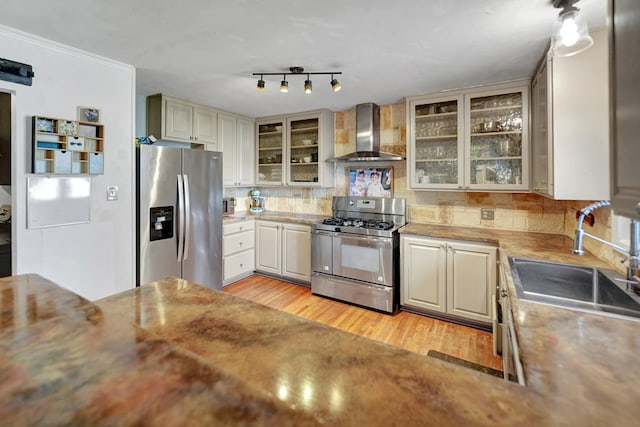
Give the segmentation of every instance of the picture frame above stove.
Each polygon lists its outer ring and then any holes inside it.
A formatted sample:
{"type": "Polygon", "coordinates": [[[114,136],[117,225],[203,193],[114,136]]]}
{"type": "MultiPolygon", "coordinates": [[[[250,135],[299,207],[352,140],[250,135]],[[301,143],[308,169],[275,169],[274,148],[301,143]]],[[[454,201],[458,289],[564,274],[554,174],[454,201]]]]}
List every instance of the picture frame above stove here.
{"type": "Polygon", "coordinates": [[[347,182],[348,196],[393,198],[393,186],[394,178],[392,165],[383,167],[349,167],[345,168],[347,182]]]}

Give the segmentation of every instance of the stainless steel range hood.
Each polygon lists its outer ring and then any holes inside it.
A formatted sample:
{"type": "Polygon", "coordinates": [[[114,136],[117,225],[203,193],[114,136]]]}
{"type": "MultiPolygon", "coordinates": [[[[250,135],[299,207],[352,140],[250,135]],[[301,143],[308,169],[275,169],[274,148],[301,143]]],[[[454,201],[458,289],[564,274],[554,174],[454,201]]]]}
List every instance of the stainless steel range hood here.
{"type": "Polygon", "coordinates": [[[380,152],[380,117],[379,106],[373,103],[365,103],[356,105],[356,151],[351,153],[333,158],[332,161],[390,161],[405,160],[400,156],[380,152]]]}

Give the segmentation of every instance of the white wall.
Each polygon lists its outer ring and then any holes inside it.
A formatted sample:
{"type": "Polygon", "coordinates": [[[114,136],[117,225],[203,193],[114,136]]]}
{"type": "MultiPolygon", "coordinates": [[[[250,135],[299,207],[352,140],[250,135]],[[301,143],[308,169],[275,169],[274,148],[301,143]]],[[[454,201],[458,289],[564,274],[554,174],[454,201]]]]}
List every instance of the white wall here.
{"type": "Polygon", "coordinates": [[[135,69],[131,66],[20,32],[0,25],[0,49],[1,57],[32,65],[35,73],[32,87],[0,81],[0,90],[14,92],[15,105],[12,159],[13,163],[12,185],[13,257],[14,261],[13,274],[37,273],[89,299],[95,299],[135,287],[135,205],[134,142],[135,69]],[[105,125],[104,162],[104,174],[92,177],[91,223],[40,229],[26,229],[26,178],[31,169],[31,115],[42,115],[75,120],[77,106],[89,106],[101,109],[101,122],[105,125]],[[118,201],[107,202],[105,195],[107,185],[117,185],[120,189],[118,201]]]}

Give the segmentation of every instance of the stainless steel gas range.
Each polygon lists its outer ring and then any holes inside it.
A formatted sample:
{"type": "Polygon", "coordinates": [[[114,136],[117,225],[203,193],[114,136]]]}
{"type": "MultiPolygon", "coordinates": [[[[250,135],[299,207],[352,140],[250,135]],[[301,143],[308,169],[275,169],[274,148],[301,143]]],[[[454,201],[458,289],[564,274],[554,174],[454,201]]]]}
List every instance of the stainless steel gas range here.
{"type": "Polygon", "coordinates": [[[313,293],[389,313],[393,313],[398,308],[399,292],[399,228],[406,224],[406,199],[353,197],[333,197],[331,217],[313,225],[312,244],[312,269],[311,288],[313,293]]]}

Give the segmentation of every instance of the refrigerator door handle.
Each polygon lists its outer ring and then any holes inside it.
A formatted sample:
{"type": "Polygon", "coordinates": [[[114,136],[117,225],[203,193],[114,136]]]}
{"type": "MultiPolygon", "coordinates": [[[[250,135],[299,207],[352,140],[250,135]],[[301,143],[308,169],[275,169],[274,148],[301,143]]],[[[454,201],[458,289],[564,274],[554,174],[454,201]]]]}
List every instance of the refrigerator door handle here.
{"type": "Polygon", "coordinates": [[[191,231],[191,218],[190,195],[190,187],[189,182],[188,175],[183,175],[184,183],[184,190],[185,224],[184,245],[183,260],[187,260],[189,256],[189,250],[191,231]]]}
{"type": "Polygon", "coordinates": [[[182,175],[177,175],[178,197],[178,221],[177,258],[177,262],[182,262],[183,258],[183,246],[185,230],[184,229],[185,218],[184,203],[184,194],[183,179],[182,175]]]}

